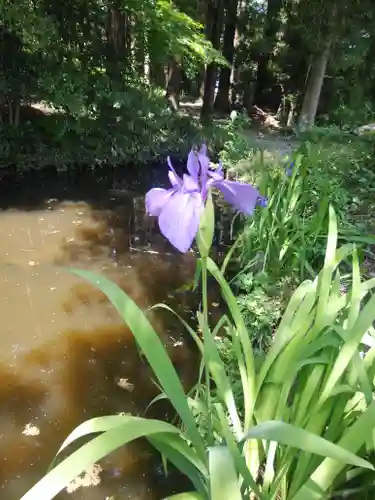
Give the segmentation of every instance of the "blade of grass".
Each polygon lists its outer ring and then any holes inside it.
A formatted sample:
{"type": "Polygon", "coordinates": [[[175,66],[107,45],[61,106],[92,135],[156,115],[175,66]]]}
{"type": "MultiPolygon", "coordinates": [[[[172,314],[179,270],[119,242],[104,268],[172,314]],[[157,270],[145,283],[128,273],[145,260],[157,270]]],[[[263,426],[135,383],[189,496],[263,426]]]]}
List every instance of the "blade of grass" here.
{"type": "Polygon", "coordinates": [[[181,323],[194,340],[201,354],[203,354],[203,344],[201,340],[193,328],[177,313],[170,307],[167,305],[162,303],[158,303],[150,307],[150,310],[159,309],[164,309],[173,314],[181,323]]]}
{"type": "Polygon", "coordinates": [[[235,440],[233,433],[229,426],[227,417],[226,416],[221,405],[215,403],[215,407],[220,421],[221,431],[232,457],[238,472],[242,477],[243,483],[241,491],[254,492],[260,500],[262,496],[259,486],[256,483],[252,474],[251,467],[247,465],[245,458],[240,452],[238,444],[235,440]]]}
{"type": "Polygon", "coordinates": [[[316,328],[319,329],[323,323],[325,314],[326,306],[327,305],[330,292],[331,279],[335,266],[335,262],[337,242],[337,221],[335,213],[331,205],[329,208],[329,225],[328,236],[324,266],[322,272],[319,276],[319,288],[317,309],[316,318],[316,328]]]}
{"type": "Polygon", "coordinates": [[[333,368],[329,376],[322,392],[319,404],[322,404],[329,397],[332,390],[346,369],[354,355],[357,353],[359,345],[364,334],[372,325],[375,318],[375,296],[373,296],[364,307],[355,323],[348,334],[349,339],[344,345],[340,351],[333,368]]]}

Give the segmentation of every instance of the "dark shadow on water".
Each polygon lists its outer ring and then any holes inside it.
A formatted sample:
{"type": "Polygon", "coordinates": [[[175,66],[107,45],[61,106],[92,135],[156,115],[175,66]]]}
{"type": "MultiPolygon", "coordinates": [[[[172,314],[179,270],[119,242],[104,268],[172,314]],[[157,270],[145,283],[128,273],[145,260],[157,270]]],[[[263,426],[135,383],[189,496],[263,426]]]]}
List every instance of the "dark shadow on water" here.
{"type": "MultiPolygon", "coordinates": [[[[153,187],[169,187],[168,168],[166,158],[144,165],[126,165],[113,168],[107,165],[100,166],[80,165],[65,171],[58,171],[53,167],[46,167],[40,170],[29,170],[21,172],[4,169],[0,171],[0,179],[2,190],[2,196],[0,202],[0,208],[16,208],[26,210],[31,210],[43,208],[47,200],[53,199],[57,201],[85,201],[97,208],[111,207],[112,202],[110,193],[111,189],[116,197],[116,191],[122,199],[142,196],[153,187]]],[[[184,161],[176,159],[173,164],[180,175],[185,169],[184,161]]]]}

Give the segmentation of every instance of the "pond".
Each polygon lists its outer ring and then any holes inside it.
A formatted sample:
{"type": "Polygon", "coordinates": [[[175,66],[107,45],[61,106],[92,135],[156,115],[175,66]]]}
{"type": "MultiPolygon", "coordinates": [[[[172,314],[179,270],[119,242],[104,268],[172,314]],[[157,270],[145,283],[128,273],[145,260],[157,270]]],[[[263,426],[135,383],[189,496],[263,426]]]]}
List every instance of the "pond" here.
{"type": "MultiPolygon", "coordinates": [[[[144,192],[156,178],[141,182],[136,174],[105,174],[83,169],[73,175],[35,172],[2,180],[2,195],[0,217],[0,308],[2,331],[0,339],[0,496],[10,500],[19,499],[46,471],[63,439],[82,421],[97,416],[124,412],[144,416],[147,405],[158,392],[147,364],[139,355],[131,333],[101,293],[65,269],[72,267],[97,271],[116,281],[142,308],[165,301],[190,320],[197,305],[196,293],[185,291],[194,274],[196,257],[191,253],[177,254],[159,233],[156,221],[144,214],[144,192]]],[[[157,472],[157,460],[145,443],[137,442],[120,449],[91,470],[81,482],[76,482],[57,497],[63,499],[113,499],[152,500],[174,491],[173,477],[164,481],[157,472]]],[[[187,389],[195,382],[198,360],[194,348],[172,316],[160,311],[152,311],[150,319],[161,337],[187,389]]],[[[173,415],[165,404],[157,403],[146,415],[167,419],[173,415]]],[[[167,177],[163,167],[162,183],[167,177]]]]}

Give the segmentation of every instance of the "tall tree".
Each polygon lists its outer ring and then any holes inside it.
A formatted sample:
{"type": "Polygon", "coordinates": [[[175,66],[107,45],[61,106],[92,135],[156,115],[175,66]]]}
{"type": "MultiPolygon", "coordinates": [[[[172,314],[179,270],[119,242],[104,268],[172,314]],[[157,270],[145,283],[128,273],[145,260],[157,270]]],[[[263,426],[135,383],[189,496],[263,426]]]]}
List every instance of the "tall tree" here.
{"type": "Polygon", "coordinates": [[[254,103],[261,108],[267,106],[267,102],[266,93],[273,84],[274,82],[273,74],[270,70],[269,64],[277,42],[277,36],[281,27],[281,11],[283,4],[283,0],[268,0],[265,20],[263,40],[261,41],[259,53],[257,59],[257,72],[254,96],[254,103]]]}
{"type": "Polygon", "coordinates": [[[107,28],[107,40],[108,44],[107,49],[107,71],[110,76],[115,79],[120,77],[121,71],[121,67],[129,49],[126,45],[126,22],[125,15],[121,8],[120,0],[117,0],[112,2],[108,9],[107,28]]]}
{"type": "MultiPolygon", "coordinates": [[[[224,0],[207,0],[206,21],[206,31],[207,37],[215,49],[220,50],[220,45],[224,14],[224,0]]],[[[203,104],[201,113],[202,119],[207,119],[213,114],[214,110],[215,87],[217,82],[217,63],[214,61],[207,65],[206,70],[204,86],[203,104]]]]}
{"type": "Polygon", "coordinates": [[[174,56],[169,67],[168,84],[167,82],[166,96],[173,110],[177,112],[179,105],[180,97],[182,81],[182,71],[180,62],[180,58],[174,56]]]}
{"type": "Polygon", "coordinates": [[[325,75],[330,53],[332,42],[331,38],[328,38],[321,50],[316,54],[311,64],[307,80],[306,89],[304,95],[301,111],[299,116],[298,125],[301,130],[308,128],[314,124],[325,75]]]}
{"type": "Polygon", "coordinates": [[[346,3],[335,0],[328,4],[323,0],[314,0],[313,4],[307,0],[300,3],[300,22],[309,22],[313,29],[308,35],[310,64],[298,123],[300,128],[304,129],[314,125],[323,87],[324,80],[330,57],[334,53],[333,71],[347,62],[349,52],[356,54],[357,60],[365,59],[359,55],[365,52],[365,47],[369,45],[370,33],[373,28],[373,15],[374,6],[365,0],[350,0],[346,3]]]}
{"type": "Polygon", "coordinates": [[[234,57],[234,45],[237,21],[237,16],[238,0],[228,0],[228,2],[225,13],[225,26],[223,44],[223,55],[229,63],[229,66],[223,66],[220,71],[219,86],[215,102],[215,110],[222,113],[229,113],[230,109],[230,81],[234,57]]]}

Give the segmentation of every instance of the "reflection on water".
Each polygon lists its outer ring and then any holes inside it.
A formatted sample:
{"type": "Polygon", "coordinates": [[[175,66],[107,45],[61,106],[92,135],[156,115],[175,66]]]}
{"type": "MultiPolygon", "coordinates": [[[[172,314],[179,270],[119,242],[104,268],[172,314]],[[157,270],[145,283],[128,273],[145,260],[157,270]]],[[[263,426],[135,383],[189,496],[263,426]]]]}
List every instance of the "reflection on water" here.
{"type": "MultiPolygon", "coordinates": [[[[0,339],[0,497],[17,500],[45,472],[62,441],[73,428],[84,420],[95,416],[124,412],[143,416],[148,403],[158,392],[147,364],[140,357],[129,331],[101,293],[63,268],[70,266],[95,270],[113,279],[143,308],[160,301],[171,302],[175,290],[192,278],[195,264],[192,254],[182,255],[174,253],[158,232],[154,220],[144,217],[142,197],[128,197],[103,204],[84,201],[68,193],[65,200],[51,198],[43,206],[22,208],[4,208],[0,213],[0,308],[2,332],[0,339]]],[[[108,499],[160,499],[150,465],[151,451],[144,443],[136,442],[119,450],[101,462],[99,468],[91,471],[91,481],[98,485],[87,488],[72,485],[68,494],[65,490],[58,498],[99,500],[108,499]]],[[[183,337],[181,328],[168,315],[153,312],[150,316],[186,386],[190,386],[195,379],[196,355],[183,337]]],[[[150,414],[165,418],[170,409],[158,402],[150,414]]],[[[178,296],[178,303],[187,315],[191,302],[188,297],[178,296]]]]}

